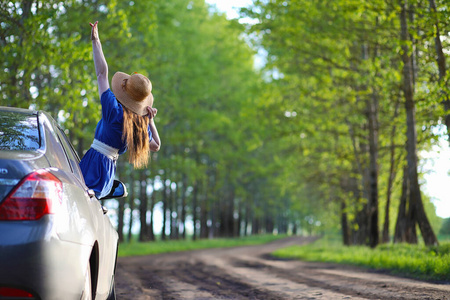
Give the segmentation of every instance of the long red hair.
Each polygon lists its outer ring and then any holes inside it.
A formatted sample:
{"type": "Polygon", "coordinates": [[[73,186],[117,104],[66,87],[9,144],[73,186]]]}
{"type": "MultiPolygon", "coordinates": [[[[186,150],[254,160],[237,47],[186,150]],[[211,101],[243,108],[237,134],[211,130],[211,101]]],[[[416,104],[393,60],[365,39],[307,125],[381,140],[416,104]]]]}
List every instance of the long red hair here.
{"type": "Polygon", "coordinates": [[[128,158],[129,162],[133,164],[134,168],[139,168],[147,166],[149,160],[150,148],[149,142],[150,144],[149,136],[148,132],[149,120],[148,116],[140,116],[134,113],[123,105],[124,116],[123,114],[123,129],[122,140],[126,142],[128,150],[128,158]]]}

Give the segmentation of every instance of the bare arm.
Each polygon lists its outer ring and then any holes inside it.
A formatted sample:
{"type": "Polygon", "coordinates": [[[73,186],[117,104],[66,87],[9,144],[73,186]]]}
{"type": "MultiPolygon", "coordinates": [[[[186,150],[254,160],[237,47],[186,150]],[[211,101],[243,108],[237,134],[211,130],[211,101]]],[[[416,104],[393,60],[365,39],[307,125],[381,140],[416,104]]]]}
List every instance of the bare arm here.
{"type": "Polygon", "coordinates": [[[152,139],[150,142],[150,150],[156,152],[160,150],[160,148],[161,144],[159,135],[156,126],[154,122],[154,117],[155,117],[157,113],[157,109],[155,108],[147,107],[147,109],[149,113],[148,115],[150,119],[149,125],[152,133],[152,139]]]}
{"type": "Polygon", "coordinates": [[[91,27],[92,27],[91,36],[93,51],[93,55],[98,85],[100,97],[109,87],[108,74],[108,68],[106,60],[103,53],[101,43],[99,39],[98,32],[98,21],[94,23],[95,24],[90,23],[91,27]]]}

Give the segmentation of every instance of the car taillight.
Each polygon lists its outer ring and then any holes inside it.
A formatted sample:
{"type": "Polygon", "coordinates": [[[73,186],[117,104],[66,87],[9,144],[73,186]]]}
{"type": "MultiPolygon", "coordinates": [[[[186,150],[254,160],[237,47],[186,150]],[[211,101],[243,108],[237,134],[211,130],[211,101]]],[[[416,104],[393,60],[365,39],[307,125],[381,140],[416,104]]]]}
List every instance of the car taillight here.
{"type": "Polygon", "coordinates": [[[30,298],[34,298],[32,294],[24,290],[15,288],[4,287],[0,287],[0,297],[11,297],[30,298]]]}
{"type": "Polygon", "coordinates": [[[47,214],[53,214],[56,210],[56,206],[61,204],[62,200],[62,183],[56,176],[45,170],[40,170],[30,174],[23,178],[0,205],[0,220],[37,220],[47,214]]]}

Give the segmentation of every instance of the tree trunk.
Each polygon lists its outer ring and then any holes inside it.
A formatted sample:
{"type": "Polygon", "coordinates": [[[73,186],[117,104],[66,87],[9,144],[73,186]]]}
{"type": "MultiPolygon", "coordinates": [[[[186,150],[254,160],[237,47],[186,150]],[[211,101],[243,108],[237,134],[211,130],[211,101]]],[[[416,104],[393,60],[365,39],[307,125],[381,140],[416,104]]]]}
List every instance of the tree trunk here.
{"type": "Polygon", "coordinates": [[[390,223],[390,210],[393,181],[396,175],[392,173],[393,161],[391,161],[391,165],[390,166],[391,170],[389,174],[387,190],[387,197],[385,209],[384,221],[382,235],[382,243],[389,243],[390,239],[389,231],[390,223]]]}
{"type": "Polygon", "coordinates": [[[405,165],[403,172],[402,191],[397,217],[394,236],[394,243],[402,243],[407,241],[406,233],[407,227],[407,217],[406,213],[407,209],[407,200],[409,197],[409,188],[408,169],[405,165]]]}
{"type": "MultiPolygon", "coordinates": [[[[167,213],[167,191],[166,180],[167,180],[164,176],[163,180],[162,199],[163,202],[162,215],[163,218],[162,223],[161,240],[166,240],[166,233],[167,213]]],[[[165,175],[166,173],[166,169],[164,173],[165,175]]]]}
{"type": "MultiPolygon", "coordinates": [[[[392,189],[396,175],[396,169],[395,162],[396,164],[395,155],[395,144],[396,126],[394,125],[391,132],[390,160],[389,175],[387,189],[387,199],[385,209],[385,214],[383,230],[382,235],[382,242],[387,244],[390,240],[389,230],[390,224],[390,207],[391,203],[392,189]]],[[[399,111],[399,107],[400,101],[397,101],[395,105],[394,115],[393,117],[394,123],[397,118],[399,111]]]]}
{"type": "Polygon", "coordinates": [[[209,200],[209,198],[207,201],[209,209],[208,213],[209,215],[209,219],[212,225],[208,227],[207,236],[210,240],[211,239],[218,236],[219,230],[218,226],[220,223],[219,224],[220,208],[220,201],[213,201],[213,199],[209,200]]]}
{"type": "Polygon", "coordinates": [[[174,193],[171,186],[171,184],[170,182],[168,186],[167,187],[168,198],[167,196],[168,201],[167,205],[168,209],[169,227],[170,232],[169,237],[170,239],[174,239],[174,220],[173,215],[174,209],[174,193]]]}
{"type": "Polygon", "coordinates": [[[147,229],[148,239],[151,241],[155,241],[154,226],[154,209],[156,196],[155,185],[155,181],[153,178],[152,183],[152,193],[150,199],[150,206],[149,210],[151,214],[150,221],[149,225],[147,229]]]}
{"type": "MultiPolygon", "coordinates": [[[[409,196],[407,203],[409,202],[408,209],[406,216],[406,229],[405,227],[406,233],[405,231],[406,242],[410,244],[417,244],[418,242],[416,226],[417,214],[417,208],[411,197],[411,193],[410,190],[408,194],[409,196]]],[[[410,179],[408,177],[408,185],[410,179]]]]}
{"type": "Polygon", "coordinates": [[[181,236],[184,241],[186,238],[186,202],[187,182],[187,178],[186,174],[183,174],[182,184],[181,191],[181,215],[182,231],[181,236]]]}
{"type": "MultiPolygon", "coordinates": [[[[219,226],[217,234],[218,237],[223,237],[227,236],[228,226],[227,218],[228,212],[228,206],[227,199],[223,199],[227,196],[225,196],[218,194],[216,195],[218,210],[217,208],[217,213],[219,226]]],[[[211,219],[213,218],[211,215],[211,219]]]]}
{"type": "Polygon", "coordinates": [[[119,238],[119,242],[123,242],[124,240],[124,220],[125,202],[126,198],[124,197],[118,199],[118,229],[117,227],[119,238]]]}
{"type": "Polygon", "coordinates": [[[351,244],[349,232],[348,220],[347,215],[346,208],[346,204],[344,199],[342,199],[341,202],[341,224],[342,230],[343,244],[347,246],[348,246],[351,244]]]}
{"type": "MultiPolygon", "coordinates": [[[[207,202],[208,200],[208,184],[203,184],[204,190],[201,201],[200,220],[200,238],[204,238],[203,239],[208,237],[208,214],[209,214],[207,202]]],[[[207,183],[208,182],[208,178],[206,182],[207,183]]],[[[214,224],[211,225],[214,226],[214,224]]]]}
{"type": "Polygon", "coordinates": [[[179,239],[179,233],[180,223],[181,217],[180,219],[181,214],[180,211],[181,207],[180,202],[180,186],[179,182],[175,184],[175,189],[173,192],[173,210],[174,214],[172,214],[173,220],[173,224],[172,231],[173,229],[173,234],[172,234],[174,239],[179,239]]]}
{"type": "Polygon", "coordinates": [[[239,199],[238,206],[238,220],[237,218],[235,232],[234,236],[239,237],[241,236],[242,228],[242,222],[243,210],[242,199],[239,199]]]}
{"type": "Polygon", "coordinates": [[[265,205],[264,216],[265,222],[264,220],[265,233],[268,234],[273,234],[274,228],[274,217],[272,213],[272,212],[268,206],[267,202],[265,205]]]}
{"type": "Polygon", "coordinates": [[[129,207],[130,211],[128,229],[128,242],[130,242],[132,238],[132,228],[134,219],[133,214],[133,213],[135,206],[135,187],[134,176],[133,167],[129,164],[130,180],[129,207]]]}
{"type": "Polygon", "coordinates": [[[219,215],[220,226],[219,229],[219,236],[224,237],[232,237],[234,230],[234,192],[231,186],[227,186],[229,187],[217,198],[221,199],[219,207],[221,207],[218,213],[219,215]]]}
{"type": "MultiPolygon", "coordinates": [[[[365,204],[361,205],[363,206],[361,210],[357,212],[355,220],[358,229],[353,229],[352,237],[353,239],[353,244],[360,245],[367,245],[368,243],[367,239],[368,237],[368,221],[367,223],[368,215],[368,209],[367,204],[365,204]]],[[[355,206],[359,206],[357,202],[356,201],[355,206]]],[[[357,199],[360,201],[362,200],[357,199]]]]}
{"type": "Polygon", "coordinates": [[[171,238],[174,239],[178,239],[179,237],[179,222],[180,216],[179,195],[180,187],[178,181],[175,185],[175,189],[173,190],[172,191],[172,210],[171,217],[172,215],[171,238]]]}
{"type": "Polygon", "coordinates": [[[252,225],[252,234],[255,235],[259,234],[260,232],[260,218],[254,215],[253,214],[252,225]]]}
{"type": "Polygon", "coordinates": [[[294,236],[298,234],[298,229],[297,222],[294,222],[293,224],[293,228],[292,233],[294,236]]]}
{"type": "Polygon", "coordinates": [[[374,91],[368,104],[369,150],[370,161],[369,166],[369,187],[368,210],[368,223],[369,243],[370,247],[374,248],[378,245],[379,241],[378,214],[378,97],[374,91]]]}
{"type": "Polygon", "coordinates": [[[148,204],[147,189],[147,185],[145,169],[139,171],[140,176],[139,180],[140,186],[140,197],[139,195],[140,201],[139,209],[140,217],[140,228],[139,241],[146,241],[148,233],[147,232],[147,214],[148,204]]]}
{"type": "Polygon", "coordinates": [[[352,124],[347,119],[346,121],[349,131],[349,132],[352,143],[352,147],[355,159],[353,171],[360,174],[361,185],[362,189],[361,190],[356,181],[352,183],[355,199],[355,205],[356,217],[354,221],[357,225],[357,229],[352,228],[352,244],[361,245],[368,243],[367,239],[369,235],[368,225],[369,215],[368,204],[362,205],[362,208],[358,208],[362,198],[368,200],[370,196],[369,187],[369,169],[362,163],[363,159],[360,154],[369,152],[370,148],[364,142],[357,143],[356,135],[352,124]]]}
{"type": "Polygon", "coordinates": [[[420,187],[418,180],[417,163],[417,139],[415,115],[414,90],[412,76],[413,71],[410,50],[407,45],[410,40],[408,32],[407,13],[407,9],[406,0],[402,0],[400,17],[401,25],[402,54],[403,66],[403,90],[405,99],[405,103],[407,124],[407,151],[408,173],[410,188],[410,203],[416,211],[415,217],[423,236],[424,241],[426,245],[432,245],[439,244],[425,213],[421,196],[420,187]]]}
{"type": "Polygon", "coordinates": [[[193,190],[192,201],[192,207],[193,227],[193,237],[192,237],[194,241],[197,239],[197,220],[198,222],[197,216],[198,190],[198,180],[196,180],[194,184],[193,190]]]}

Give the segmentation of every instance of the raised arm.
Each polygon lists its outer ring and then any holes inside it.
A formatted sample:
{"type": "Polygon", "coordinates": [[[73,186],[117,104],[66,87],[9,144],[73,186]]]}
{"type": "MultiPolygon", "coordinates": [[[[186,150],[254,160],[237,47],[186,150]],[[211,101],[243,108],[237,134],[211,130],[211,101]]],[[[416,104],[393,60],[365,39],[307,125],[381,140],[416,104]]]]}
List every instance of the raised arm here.
{"type": "Polygon", "coordinates": [[[93,51],[93,55],[98,85],[100,97],[109,87],[108,74],[108,68],[106,60],[103,53],[101,43],[99,39],[98,32],[98,20],[94,24],[90,23],[90,25],[92,28],[91,32],[91,36],[93,51]]]}
{"type": "Polygon", "coordinates": [[[160,150],[161,144],[160,138],[155,124],[154,121],[154,117],[155,117],[157,113],[157,108],[147,107],[148,112],[148,116],[150,119],[149,125],[152,133],[152,139],[150,142],[150,150],[156,152],[160,150]]]}

